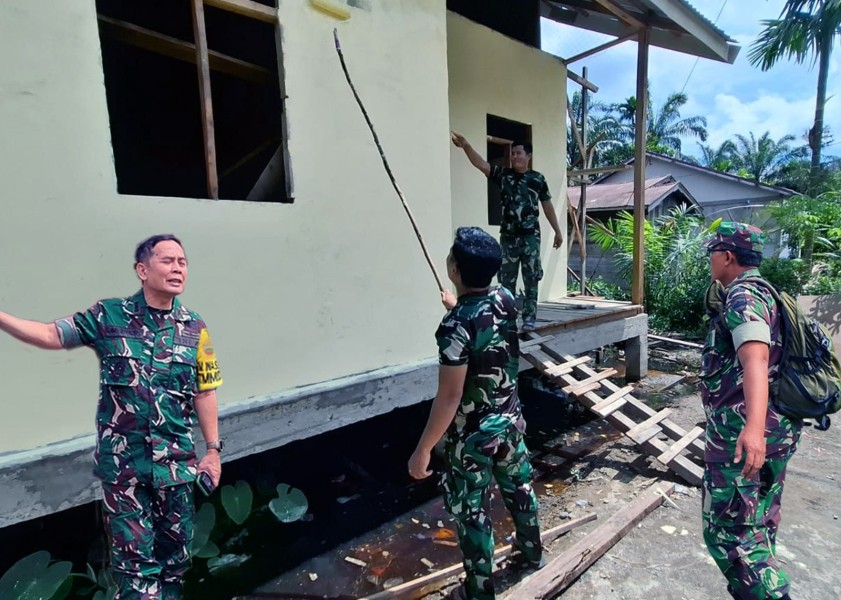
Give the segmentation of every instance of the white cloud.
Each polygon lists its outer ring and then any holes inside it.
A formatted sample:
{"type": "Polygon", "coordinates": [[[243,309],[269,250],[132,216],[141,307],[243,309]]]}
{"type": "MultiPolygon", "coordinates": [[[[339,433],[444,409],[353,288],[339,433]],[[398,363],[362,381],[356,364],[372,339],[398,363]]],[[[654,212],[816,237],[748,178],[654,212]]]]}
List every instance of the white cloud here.
{"type": "MultiPolygon", "coordinates": [[[[692,5],[712,21],[724,6],[716,26],[741,43],[741,52],[733,65],[703,59],[696,61],[695,57],[656,48],[650,49],[649,78],[654,103],[658,107],[670,93],[681,90],[689,79],[685,91],[689,99],[682,112],[682,116],[704,115],[708,121],[709,143],[716,145],[736,134],[748,135],[751,131],[758,137],[767,130],[776,139],[788,133],[799,138],[812,125],[818,69],[810,63],[800,65],[784,60],[765,72],[749,64],[748,57],[750,47],[763,27],[761,21],[778,17],[786,0],[692,0],[692,5]]],[[[637,45],[633,42],[627,42],[571,65],[571,69],[580,74],[583,65],[588,65],[588,78],[601,88],[594,100],[608,103],[617,102],[635,94],[637,45]]],[[[541,31],[545,50],[567,57],[597,45],[610,38],[544,20],[541,31]]],[[[825,108],[826,125],[832,129],[839,141],[829,152],[841,154],[841,48],[837,48],[831,64],[828,94],[830,99],[825,108]]],[[[688,141],[684,148],[689,151],[695,148],[694,142],[688,141]]],[[[570,82],[570,93],[579,87],[570,82]]]]}
{"type": "Polygon", "coordinates": [[[746,102],[731,94],[720,94],[715,97],[715,109],[709,117],[709,127],[711,134],[708,143],[715,147],[736,134],[748,135],[752,131],[757,138],[768,131],[774,140],[789,134],[794,135],[798,138],[796,144],[802,143],[801,137],[812,124],[814,109],[814,97],[791,102],[778,95],[767,94],[746,102]]]}

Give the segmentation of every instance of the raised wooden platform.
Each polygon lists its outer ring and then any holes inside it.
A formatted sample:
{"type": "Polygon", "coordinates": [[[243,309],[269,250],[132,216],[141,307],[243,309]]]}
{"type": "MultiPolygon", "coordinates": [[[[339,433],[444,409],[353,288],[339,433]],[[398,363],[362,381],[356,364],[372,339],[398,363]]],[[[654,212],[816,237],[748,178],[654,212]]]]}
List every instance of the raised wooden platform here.
{"type": "MultiPolygon", "coordinates": [[[[562,355],[581,354],[614,343],[625,342],[626,379],[636,382],[647,374],[647,348],[648,322],[642,306],[624,302],[588,297],[571,297],[538,303],[537,322],[535,332],[536,336],[553,336],[547,343],[552,350],[562,355]]],[[[529,364],[522,360],[523,368],[530,368],[529,364]]]]}

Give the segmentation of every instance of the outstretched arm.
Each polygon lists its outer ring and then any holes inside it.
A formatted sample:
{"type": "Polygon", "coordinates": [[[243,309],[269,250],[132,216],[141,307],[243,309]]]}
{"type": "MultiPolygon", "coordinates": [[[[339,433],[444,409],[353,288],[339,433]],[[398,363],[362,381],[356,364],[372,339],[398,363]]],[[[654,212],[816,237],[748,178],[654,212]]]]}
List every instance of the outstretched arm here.
{"type": "Polygon", "coordinates": [[[0,311],[0,330],[1,330],[21,341],[39,348],[53,350],[58,350],[62,348],[57,329],[55,323],[44,323],[36,321],[21,319],[0,311]]]}
{"type": "Polygon", "coordinates": [[[553,245],[555,249],[560,248],[563,242],[563,237],[554,207],[549,200],[541,202],[544,214],[549,222],[555,234],[553,245]]]}
{"type": "Polygon", "coordinates": [[[472,165],[482,172],[486,177],[490,176],[491,170],[491,166],[470,144],[463,136],[452,131],[451,133],[453,144],[457,147],[463,149],[472,165]]]}

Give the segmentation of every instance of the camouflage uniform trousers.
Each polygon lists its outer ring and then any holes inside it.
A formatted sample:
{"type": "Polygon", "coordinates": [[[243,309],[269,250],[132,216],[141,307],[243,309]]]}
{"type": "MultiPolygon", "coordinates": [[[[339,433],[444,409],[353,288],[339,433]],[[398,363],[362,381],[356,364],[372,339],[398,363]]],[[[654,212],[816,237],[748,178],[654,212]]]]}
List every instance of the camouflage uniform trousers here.
{"type": "Polygon", "coordinates": [[[516,296],[516,287],[519,271],[522,270],[525,297],[523,307],[523,317],[536,316],[537,309],[538,283],[544,277],[540,257],[540,232],[534,234],[521,236],[502,235],[500,241],[502,256],[502,263],[498,277],[499,283],[510,291],[512,295],[516,296]]]}
{"type": "Polygon", "coordinates": [[[444,449],[445,470],[441,482],[445,508],[455,520],[466,574],[465,589],[469,600],[494,600],[495,594],[492,574],[494,546],[493,524],[487,512],[490,498],[492,476],[496,479],[504,502],[513,519],[516,532],[516,544],[526,560],[535,563],[540,561],[542,554],[538,516],[538,501],[531,484],[532,472],[528,452],[521,433],[512,426],[509,430],[491,438],[472,435],[467,441],[447,442],[444,449]]]}
{"type": "Polygon", "coordinates": [[[146,485],[134,485],[128,486],[103,484],[103,505],[106,517],[106,524],[111,544],[111,567],[118,590],[116,598],[120,600],[181,600],[183,576],[190,567],[190,545],[192,541],[195,513],[192,484],[185,484],[156,488],[146,485]]]}
{"type": "Polygon", "coordinates": [[[728,581],[728,592],[737,600],[759,600],[788,598],[790,580],[776,560],[776,537],[781,515],[781,501],[787,464],[791,455],[781,458],[767,459],[753,482],[741,476],[743,464],[707,463],[703,480],[703,526],[705,542],[715,562],[728,581]]]}

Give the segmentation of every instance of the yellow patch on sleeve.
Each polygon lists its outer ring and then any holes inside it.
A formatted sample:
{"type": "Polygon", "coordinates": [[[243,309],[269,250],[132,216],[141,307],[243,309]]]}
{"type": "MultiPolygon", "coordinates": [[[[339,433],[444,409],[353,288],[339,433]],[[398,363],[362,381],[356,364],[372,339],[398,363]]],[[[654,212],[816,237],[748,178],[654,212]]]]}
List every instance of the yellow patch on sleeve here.
{"type": "Polygon", "coordinates": [[[223,382],[212,342],[209,333],[207,329],[202,329],[199,341],[197,357],[197,367],[198,387],[199,391],[208,391],[221,386],[223,382]]]}

